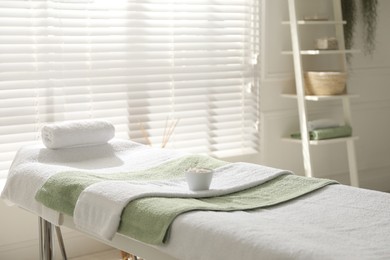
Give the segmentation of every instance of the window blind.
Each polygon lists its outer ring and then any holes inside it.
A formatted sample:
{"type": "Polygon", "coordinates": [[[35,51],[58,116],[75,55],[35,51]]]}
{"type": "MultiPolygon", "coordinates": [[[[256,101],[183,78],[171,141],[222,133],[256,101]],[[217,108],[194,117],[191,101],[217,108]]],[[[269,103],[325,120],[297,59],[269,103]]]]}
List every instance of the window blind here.
{"type": "Polygon", "coordinates": [[[0,177],[4,177],[17,150],[23,145],[38,141],[40,137],[40,127],[47,122],[93,118],[107,119],[115,125],[117,137],[146,143],[146,134],[153,146],[160,146],[172,120],[178,120],[174,133],[168,143],[168,147],[192,152],[205,153],[220,157],[256,152],[258,148],[259,99],[258,94],[259,0],[116,0],[0,0],[0,177]]]}

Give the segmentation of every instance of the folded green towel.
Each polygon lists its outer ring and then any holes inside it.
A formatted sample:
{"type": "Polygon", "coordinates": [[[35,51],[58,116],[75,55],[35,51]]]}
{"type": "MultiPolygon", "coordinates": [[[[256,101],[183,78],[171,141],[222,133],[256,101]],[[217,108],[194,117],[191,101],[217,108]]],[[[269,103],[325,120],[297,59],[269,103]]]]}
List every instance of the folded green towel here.
{"type": "MultiPolygon", "coordinates": [[[[336,127],[317,129],[309,132],[310,140],[319,140],[330,139],[334,138],[347,137],[352,135],[352,128],[349,126],[339,126],[341,127],[336,127]]],[[[299,133],[294,133],[290,135],[292,136],[291,137],[295,139],[301,139],[301,134],[299,133]]]]}

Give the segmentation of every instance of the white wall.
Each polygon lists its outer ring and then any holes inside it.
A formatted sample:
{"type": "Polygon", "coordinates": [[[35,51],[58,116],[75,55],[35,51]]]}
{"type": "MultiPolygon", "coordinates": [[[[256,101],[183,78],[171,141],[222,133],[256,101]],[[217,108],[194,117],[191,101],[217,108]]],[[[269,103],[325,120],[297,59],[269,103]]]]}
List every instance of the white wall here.
{"type": "MultiPolygon", "coordinates": [[[[372,58],[361,55],[354,55],[352,66],[352,72],[348,86],[349,91],[360,95],[361,97],[352,101],[353,131],[361,138],[356,142],[356,151],[358,162],[358,168],[362,187],[390,192],[390,68],[390,52],[387,48],[390,44],[390,38],[389,29],[385,27],[390,24],[390,1],[380,0],[380,13],[377,38],[377,51],[372,58]]],[[[295,100],[283,99],[280,95],[284,90],[292,90],[293,86],[292,63],[291,57],[284,56],[279,53],[290,46],[288,27],[281,25],[281,21],[287,18],[286,0],[265,0],[265,27],[262,33],[264,43],[262,47],[263,57],[263,78],[261,90],[261,112],[262,116],[261,127],[261,155],[255,155],[230,159],[260,163],[271,166],[293,170],[298,174],[303,174],[302,158],[300,145],[283,142],[279,137],[287,135],[298,128],[298,117],[295,100]]],[[[20,209],[8,207],[0,201],[0,259],[38,259],[37,220],[35,216],[20,209]]],[[[318,147],[314,149],[315,176],[334,178],[344,183],[348,183],[346,155],[344,146],[339,144],[326,147],[318,147]]],[[[70,256],[80,255],[107,249],[107,247],[93,241],[74,231],[64,230],[65,243],[70,256]]],[[[330,113],[336,116],[340,114],[338,103],[322,103],[311,106],[310,117],[322,117],[330,113]]]]}
{"type": "MultiPolygon", "coordinates": [[[[388,14],[390,10],[390,1],[380,0],[377,40],[377,49],[372,58],[361,54],[355,54],[352,60],[351,69],[348,85],[348,91],[360,95],[360,97],[352,100],[352,119],[354,133],[360,137],[356,144],[356,153],[361,187],[385,191],[390,191],[390,57],[389,47],[390,37],[388,25],[390,21],[388,14]]],[[[284,91],[292,91],[294,87],[292,68],[292,57],[280,55],[281,50],[291,48],[290,41],[289,27],[281,25],[281,21],[288,19],[287,0],[265,1],[266,9],[264,40],[263,80],[261,89],[262,131],[262,144],[261,163],[271,166],[290,169],[299,174],[303,174],[301,145],[283,142],[280,138],[298,129],[298,118],[296,100],[283,98],[279,95],[284,91]]],[[[346,149],[344,144],[320,146],[313,147],[314,176],[319,177],[326,177],[336,179],[344,183],[349,183],[346,149]]],[[[320,118],[329,115],[341,117],[340,102],[309,103],[310,110],[309,118],[320,118]]],[[[311,1],[311,3],[320,3],[320,10],[327,10],[323,3],[332,1],[320,1],[311,1]]],[[[361,48],[359,41],[360,36],[358,30],[355,48],[361,48]]]]}

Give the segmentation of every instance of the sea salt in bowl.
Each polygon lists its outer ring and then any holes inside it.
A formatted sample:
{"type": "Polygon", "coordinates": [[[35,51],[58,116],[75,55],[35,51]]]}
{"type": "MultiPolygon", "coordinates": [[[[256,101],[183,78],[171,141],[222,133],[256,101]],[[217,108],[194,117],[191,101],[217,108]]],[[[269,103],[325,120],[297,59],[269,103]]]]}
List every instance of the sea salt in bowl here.
{"type": "Polygon", "coordinates": [[[185,176],[190,190],[195,191],[208,190],[210,186],[212,180],[213,174],[213,170],[205,168],[190,168],[185,172],[185,176]]]}

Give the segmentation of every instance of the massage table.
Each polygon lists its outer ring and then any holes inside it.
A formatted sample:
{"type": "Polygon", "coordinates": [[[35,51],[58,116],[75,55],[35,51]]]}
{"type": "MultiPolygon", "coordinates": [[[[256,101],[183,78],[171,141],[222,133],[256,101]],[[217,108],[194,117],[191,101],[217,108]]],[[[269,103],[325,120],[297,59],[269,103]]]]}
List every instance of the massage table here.
{"type": "MultiPolygon", "coordinates": [[[[147,260],[181,260],[200,259],[204,260],[231,259],[390,259],[390,194],[337,184],[327,185],[295,198],[275,205],[249,210],[223,211],[202,210],[186,212],[177,216],[169,227],[169,238],[162,244],[149,244],[117,232],[109,239],[102,238],[78,227],[73,216],[61,213],[46,207],[35,200],[35,194],[50,177],[62,172],[72,170],[99,173],[132,170],[141,170],[163,162],[176,159],[188,155],[173,150],[152,148],[126,140],[112,139],[107,144],[54,150],[48,149],[40,143],[23,147],[16,156],[2,194],[2,198],[38,216],[40,225],[41,259],[52,259],[52,225],[59,231],[59,227],[65,227],[79,231],[101,242],[124,251],[134,254],[147,260]]],[[[63,258],[66,259],[66,253],[62,252],[63,258]]]]}

